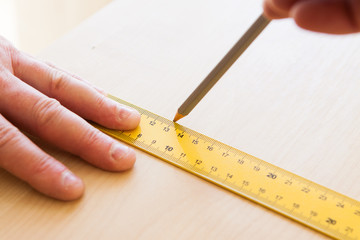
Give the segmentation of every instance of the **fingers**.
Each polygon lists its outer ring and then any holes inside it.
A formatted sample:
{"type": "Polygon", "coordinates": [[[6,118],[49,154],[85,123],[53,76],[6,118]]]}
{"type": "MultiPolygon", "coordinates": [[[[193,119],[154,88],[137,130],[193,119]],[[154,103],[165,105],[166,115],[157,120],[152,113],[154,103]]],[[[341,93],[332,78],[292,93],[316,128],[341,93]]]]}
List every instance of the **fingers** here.
{"type": "Polygon", "coordinates": [[[11,46],[7,47],[0,44],[0,48],[5,48],[0,56],[0,166],[27,182],[42,193],[59,199],[70,200],[80,197],[85,189],[81,180],[75,176],[63,165],[42,151],[20,132],[14,125],[55,145],[65,150],[75,154],[94,165],[106,170],[115,171],[127,170],[132,167],[135,161],[135,154],[133,150],[123,145],[94,128],[79,116],[77,114],[111,128],[130,129],[137,126],[141,116],[135,111],[119,104],[105,97],[103,92],[97,89],[87,82],[75,76],[19,52],[11,46]],[[54,97],[58,99],[69,108],[77,113],[76,114],[64,107],[54,97]],[[44,95],[41,91],[49,96],[44,95]]]}
{"type": "Polygon", "coordinates": [[[73,200],[78,198],[83,194],[84,188],[83,182],[69,171],[66,167],[45,153],[34,144],[0,114],[0,166],[11,173],[30,184],[34,188],[40,192],[52,197],[63,200],[73,200]]]}
{"type": "Polygon", "coordinates": [[[13,58],[13,67],[15,75],[22,80],[35,88],[49,97],[57,99],[62,105],[84,118],[98,123],[109,128],[125,130],[132,129],[139,125],[140,115],[137,111],[126,106],[121,105],[103,95],[101,91],[97,90],[84,80],[79,80],[80,78],[65,72],[22,53],[17,53],[13,58]]]}
{"type": "Polygon", "coordinates": [[[3,86],[0,90],[0,112],[9,120],[17,126],[32,134],[37,136],[63,149],[79,156],[96,166],[106,170],[115,171],[121,171],[126,170],[132,167],[135,161],[135,154],[133,150],[121,144],[93,127],[77,115],[62,106],[59,102],[54,99],[49,98],[24,83],[15,77],[9,74],[7,77],[8,81],[3,80],[3,86]]]}
{"type": "Polygon", "coordinates": [[[303,28],[314,31],[326,33],[337,34],[343,34],[359,32],[360,30],[360,0],[341,1],[337,0],[333,1],[325,0],[301,1],[293,6],[290,12],[291,17],[293,17],[298,25],[303,28]]]}
{"type": "Polygon", "coordinates": [[[292,17],[301,28],[319,32],[335,34],[342,34],[360,32],[360,0],[265,0],[264,5],[264,13],[268,18],[273,19],[289,17],[292,17]]]}

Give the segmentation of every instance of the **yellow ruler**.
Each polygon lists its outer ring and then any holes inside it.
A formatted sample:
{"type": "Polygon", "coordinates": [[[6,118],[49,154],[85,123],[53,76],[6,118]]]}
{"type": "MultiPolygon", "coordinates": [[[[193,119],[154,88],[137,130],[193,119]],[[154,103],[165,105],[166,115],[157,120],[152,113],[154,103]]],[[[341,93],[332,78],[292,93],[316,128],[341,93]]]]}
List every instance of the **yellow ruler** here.
{"type": "Polygon", "coordinates": [[[112,96],[108,96],[114,100],[137,109],[142,115],[140,126],[132,131],[119,131],[111,130],[95,125],[100,130],[113,137],[123,141],[202,178],[217,185],[288,217],[329,236],[340,239],[360,239],[360,202],[338,193],[250,155],[187,128],[162,117],[112,96]]]}

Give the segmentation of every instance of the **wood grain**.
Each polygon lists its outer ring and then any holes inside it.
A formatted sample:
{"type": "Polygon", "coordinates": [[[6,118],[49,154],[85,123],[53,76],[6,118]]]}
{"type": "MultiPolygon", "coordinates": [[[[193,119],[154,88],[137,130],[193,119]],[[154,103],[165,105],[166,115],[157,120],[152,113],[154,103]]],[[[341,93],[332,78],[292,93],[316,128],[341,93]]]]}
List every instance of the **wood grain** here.
{"type": "MultiPolygon", "coordinates": [[[[181,124],[318,183],[354,198],[360,201],[360,77],[360,50],[358,46],[360,35],[334,36],[311,33],[296,28],[291,20],[273,22],[232,67],[194,110],[181,124]]],[[[90,166],[74,156],[34,139],[41,147],[64,163],[84,180],[87,187],[84,197],[76,202],[60,202],[40,195],[4,171],[0,171],[0,239],[265,239],[322,239],[326,237],[283,217],[180,170],[137,150],[137,162],[134,170],[124,173],[109,173],[90,166]]],[[[45,51],[41,57],[83,77],[120,98],[171,119],[179,106],[262,11],[260,0],[214,1],[119,0],[112,3],[45,51]]]]}

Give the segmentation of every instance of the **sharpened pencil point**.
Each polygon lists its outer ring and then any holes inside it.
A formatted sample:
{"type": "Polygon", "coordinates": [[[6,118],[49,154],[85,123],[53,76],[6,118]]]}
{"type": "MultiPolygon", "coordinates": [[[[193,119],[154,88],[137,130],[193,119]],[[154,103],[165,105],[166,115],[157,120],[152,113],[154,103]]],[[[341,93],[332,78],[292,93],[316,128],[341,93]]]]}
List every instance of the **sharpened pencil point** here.
{"type": "Polygon", "coordinates": [[[181,114],[180,114],[177,112],[173,120],[173,122],[176,122],[185,116],[181,114]]]}

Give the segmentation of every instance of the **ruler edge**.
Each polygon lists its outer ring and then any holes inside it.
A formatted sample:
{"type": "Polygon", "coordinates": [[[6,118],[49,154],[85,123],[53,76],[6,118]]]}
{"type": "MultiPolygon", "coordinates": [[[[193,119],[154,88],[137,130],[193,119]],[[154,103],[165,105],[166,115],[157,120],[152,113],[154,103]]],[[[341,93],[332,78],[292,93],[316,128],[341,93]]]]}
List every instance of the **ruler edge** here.
{"type": "MultiPolygon", "coordinates": [[[[237,190],[221,183],[207,176],[195,171],[190,170],[178,163],[167,159],[161,155],[157,155],[154,153],[137,145],[135,140],[129,137],[126,143],[144,152],[162,160],[163,161],[181,169],[189,173],[210,183],[227,190],[236,195],[244,198],[271,211],[281,215],[289,220],[297,222],[306,227],[314,230],[317,232],[332,238],[349,237],[341,233],[330,231],[325,231],[324,229],[303,220],[282,210],[258,199],[246,194],[241,193],[237,190]]],[[[302,180],[301,182],[307,182],[311,187],[324,192],[339,196],[351,202],[353,206],[360,208],[360,202],[344,194],[338,192],[301,176],[261,159],[229,145],[221,142],[196,131],[174,122],[166,118],[128,102],[113,95],[107,93],[107,97],[121,104],[134,108],[142,114],[146,113],[146,114],[158,119],[160,118],[163,122],[172,124],[175,128],[179,127],[185,131],[190,132],[194,135],[199,135],[206,140],[213,141],[219,144],[225,148],[230,148],[228,149],[239,151],[254,160],[264,165],[278,170],[286,175],[290,175],[297,179],[302,180]]],[[[93,122],[90,123],[103,132],[118,140],[116,132],[120,132],[117,130],[112,130],[93,122]]]]}

